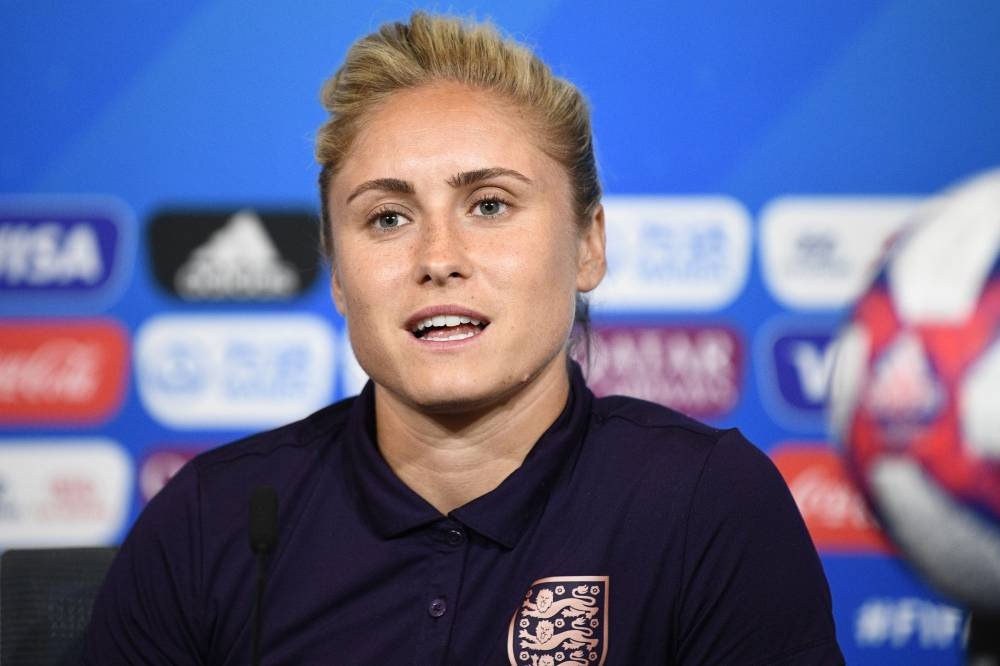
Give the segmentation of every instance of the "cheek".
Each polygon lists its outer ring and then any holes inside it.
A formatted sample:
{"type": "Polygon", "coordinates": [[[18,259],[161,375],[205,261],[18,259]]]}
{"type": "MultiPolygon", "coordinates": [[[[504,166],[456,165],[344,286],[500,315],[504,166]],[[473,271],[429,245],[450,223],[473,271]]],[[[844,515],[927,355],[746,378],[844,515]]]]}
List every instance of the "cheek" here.
{"type": "Polygon", "coordinates": [[[388,302],[386,296],[399,289],[405,271],[404,262],[397,257],[390,257],[378,252],[378,248],[353,249],[339,253],[337,260],[337,275],[344,306],[354,314],[370,309],[376,304],[388,302]]]}
{"type": "Polygon", "coordinates": [[[531,236],[525,235],[525,240],[500,252],[493,253],[493,264],[515,292],[521,294],[525,304],[537,308],[557,308],[571,312],[575,309],[576,287],[576,264],[572,238],[531,236]]]}

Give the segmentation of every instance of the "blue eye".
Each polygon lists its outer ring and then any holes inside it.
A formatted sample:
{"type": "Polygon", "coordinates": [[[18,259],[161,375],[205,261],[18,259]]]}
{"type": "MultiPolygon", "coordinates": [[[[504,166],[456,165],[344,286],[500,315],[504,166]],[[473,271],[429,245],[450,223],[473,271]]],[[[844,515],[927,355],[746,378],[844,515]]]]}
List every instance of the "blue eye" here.
{"type": "Polygon", "coordinates": [[[492,198],[483,200],[477,203],[475,207],[479,214],[486,217],[493,217],[505,212],[507,204],[498,199],[492,198]]]}
{"type": "Polygon", "coordinates": [[[369,222],[374,229],[378,231],[392,231],[406,224],[407,220],[402,214],[392,210],[383,210],[372,215],[369,222]]]}

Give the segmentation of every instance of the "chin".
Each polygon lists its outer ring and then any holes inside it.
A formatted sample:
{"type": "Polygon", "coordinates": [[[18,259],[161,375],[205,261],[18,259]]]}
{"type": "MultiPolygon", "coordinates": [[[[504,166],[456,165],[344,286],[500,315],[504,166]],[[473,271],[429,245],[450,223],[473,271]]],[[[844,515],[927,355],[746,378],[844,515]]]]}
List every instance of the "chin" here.
{"type": "Polygon", "coordinates": [[[408,401],[423,412],[441,414],[467,412],[487,407],[501,400],[511,392],[512,386],[502,386],[488,380],[479,373],[472,377],[467,375],[462,378],[447,376],[436,376],[420,382],[413,382],[405,393],[408,401]]]}

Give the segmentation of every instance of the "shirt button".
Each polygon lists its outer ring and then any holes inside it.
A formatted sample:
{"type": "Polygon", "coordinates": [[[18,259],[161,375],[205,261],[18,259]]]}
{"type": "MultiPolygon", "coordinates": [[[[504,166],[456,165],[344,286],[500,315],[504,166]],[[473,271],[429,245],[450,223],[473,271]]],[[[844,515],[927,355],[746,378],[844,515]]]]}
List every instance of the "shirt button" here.
{"type": "Polygon", "coordinates": [[[465,539],[465,534],[461,530],[455,529],[447,530],[446,537],[446,541],[449,546],[457,546],[463,543],[465,539]]]}
{"type": "Polygon", "coordinates": [[[430,602],[428,609],[429,614],[434,618],[438,618],[444,615],[447,609],[446,601],[442,598],[436,598],[430,602]]]}

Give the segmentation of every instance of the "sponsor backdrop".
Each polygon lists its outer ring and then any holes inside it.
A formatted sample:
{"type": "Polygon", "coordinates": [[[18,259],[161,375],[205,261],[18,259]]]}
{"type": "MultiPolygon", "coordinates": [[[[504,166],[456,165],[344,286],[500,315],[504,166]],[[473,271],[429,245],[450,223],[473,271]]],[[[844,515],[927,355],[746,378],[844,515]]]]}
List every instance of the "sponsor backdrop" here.
{"type": "MultiPolygon", "coordinates": [[[[203,449],[300,417],[363,384],[317,260],[312,135],[323,118],[316,93],[353,38],[411,10],[410,2],[267,4],[180,1],[168,3],[2,3],[0,181],[0,547],[117,542],[146,502],[185,461],[203,449]]],[[[824,419],[833,332],[868,279],[881,250],[919,200],[951,182],[1000,162],[1000,85],[1000,6],[988,2],[642,3],[509,0],[501,4],[448,4],[452,11],[492,17],[587,91],[593,105],[599,160],[608,195],[609,276],[593,299],[597,328],[590,378],[598,393],[623,392],[660,401],[716,424],[741,426],[785,474],[821,552],[833,592],[840,640],[851,663],[958,664],[965,611],[920,583],[882,536],[827,438],[824,419]]]]}

